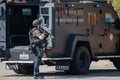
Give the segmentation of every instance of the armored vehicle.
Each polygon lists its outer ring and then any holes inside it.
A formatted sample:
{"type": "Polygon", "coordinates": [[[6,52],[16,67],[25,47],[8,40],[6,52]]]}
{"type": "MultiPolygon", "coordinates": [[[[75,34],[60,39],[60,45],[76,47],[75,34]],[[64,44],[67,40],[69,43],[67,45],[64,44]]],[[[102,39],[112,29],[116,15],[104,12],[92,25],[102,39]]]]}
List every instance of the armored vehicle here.
{"type": "Polygon", "coordinates": [[[104,0],[49,0],[7,0],[7,2],[5,1],[1,1],[0,4],[0,50],[1,60],[5,63],[6,63],[8,69],[13,69],[16,73],[20,74],[22,73],[26,74],[34,72],[33,71],[34,58],[34,54],[30,54],[29,47],[28,49],[29,43],[29,37],[28,33],[30,29],[30,28],[34,27],[32,25],[32,21],[37,18],[42,18],[43,21],[42,26],[48,26],[44,28],[49,31],[49,33],[53,34],[55,38],[48,41],[48,46],[47,44],[46,52],[43,56],[42,63],[41,65],[47,64],[49,66],[56,66],[57,71],[58,70],[63,70],[67,73],[83,74],[88,72],[89,70],[90,65],[92,61],[104,60],[107,59],[113,62],[113,63],[118,70],[120,70],[120,35],[119,37],[120,31],[120,22],[119,18],[117,14],[110,3],[108,3],[104,0]]]}

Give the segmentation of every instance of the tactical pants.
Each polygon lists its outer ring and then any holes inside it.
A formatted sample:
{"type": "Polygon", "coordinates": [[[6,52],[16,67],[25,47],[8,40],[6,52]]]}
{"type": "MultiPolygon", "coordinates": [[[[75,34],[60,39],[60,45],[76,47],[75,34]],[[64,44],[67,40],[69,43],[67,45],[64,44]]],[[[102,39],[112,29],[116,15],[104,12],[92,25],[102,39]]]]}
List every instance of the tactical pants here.
{"type": "Polygon", "coordinates": [[[34,66],[34,71],[33,75],[36,76],[38,76],[40,71],[39,70],[39,65],[41,64],[41,60],[43,53],[41,48],[37,46],[35,46],[35,49],[34,47],[33,51],[35,55],[34,66]]]}

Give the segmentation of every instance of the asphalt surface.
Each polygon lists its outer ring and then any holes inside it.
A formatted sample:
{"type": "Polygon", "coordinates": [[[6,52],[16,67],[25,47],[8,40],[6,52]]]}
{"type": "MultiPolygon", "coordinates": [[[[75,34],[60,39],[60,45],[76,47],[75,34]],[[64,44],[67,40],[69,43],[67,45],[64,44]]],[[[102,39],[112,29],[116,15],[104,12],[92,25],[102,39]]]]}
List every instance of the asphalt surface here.
{"type": "MultiPolygon", "coordinates": [[[[40,65],[41,72],[45,77],[44,76],[45,80],[120,80],[120,73],[113,65],[110,61],[106,60],[107,61],[103,61],[93,62],[91,63],[90,70],[88,74],[80,75],[68,75],[66,74],[62,71],[57,71],[56,72],[55,67],[45,66],[47,65],[41,66],[40,65]]],[[[5,64],[1,63],[0,64],[0,80],[34,80],[32,75],[28,75],[18,74],[15,73],[11,70],[6,70],[5,68],[5,64]]]]}

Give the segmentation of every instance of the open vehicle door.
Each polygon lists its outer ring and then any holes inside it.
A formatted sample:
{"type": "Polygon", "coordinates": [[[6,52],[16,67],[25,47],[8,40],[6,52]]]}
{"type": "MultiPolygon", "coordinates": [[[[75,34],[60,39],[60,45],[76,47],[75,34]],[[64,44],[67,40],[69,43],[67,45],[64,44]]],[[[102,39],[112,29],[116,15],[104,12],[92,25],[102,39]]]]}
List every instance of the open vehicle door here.
{"type": "Polygon", "coordinates": [[[5,3],[0,3],[0,59],[4,57],[4,53],[3,53],[6,49],[6,7],[5,3]]]}

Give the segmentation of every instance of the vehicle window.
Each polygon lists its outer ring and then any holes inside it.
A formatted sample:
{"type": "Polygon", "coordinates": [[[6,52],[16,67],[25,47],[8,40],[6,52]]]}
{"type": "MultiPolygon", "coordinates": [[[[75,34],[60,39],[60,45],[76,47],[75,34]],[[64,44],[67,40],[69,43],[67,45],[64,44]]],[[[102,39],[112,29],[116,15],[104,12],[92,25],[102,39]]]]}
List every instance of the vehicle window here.
{"type": "Polygon", "coordinates": [[[23,8],[22,11],[22,15],[32,15],[32,10],[29,8],[23,8]]]}
{"type": "Polygon", "coordinates": [[[110,24],[115,22],[115,20],[111,14],[112,13],[106,13],[105,16],[105,22],[106,24],[110,24]]]}

